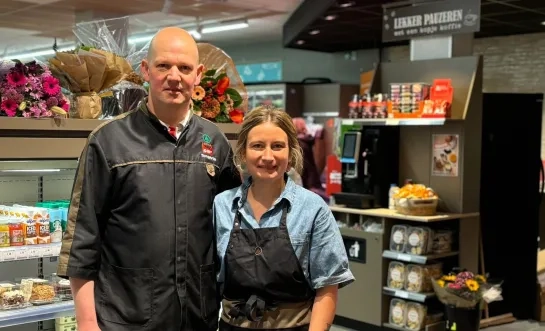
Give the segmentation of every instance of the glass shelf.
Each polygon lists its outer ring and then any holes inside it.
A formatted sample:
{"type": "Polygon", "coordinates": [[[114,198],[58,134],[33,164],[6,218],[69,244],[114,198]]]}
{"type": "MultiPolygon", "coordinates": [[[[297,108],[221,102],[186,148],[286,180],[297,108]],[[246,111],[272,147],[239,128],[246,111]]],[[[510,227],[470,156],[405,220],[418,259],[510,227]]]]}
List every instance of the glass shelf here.
{"type": "Polygon", "coordinates": [[[18,261],[32,259],[48,257],[55,257],[59,256],[61,247],[61,243],[50,243],[52,244],[34,245],[30,245],[14,247],[15,246],[10,247],[0,248],[0,263],[5,262],[18,261]]]}
{"type": "Polygon", "coordinates": [[[73,301],[66,301],[64,302],[41,306],[35,306],[27,308],[7,311],[0,311],[0,328],[37,322],[42,321],[50,320],[61,317],[75,315],[73,301]]]}

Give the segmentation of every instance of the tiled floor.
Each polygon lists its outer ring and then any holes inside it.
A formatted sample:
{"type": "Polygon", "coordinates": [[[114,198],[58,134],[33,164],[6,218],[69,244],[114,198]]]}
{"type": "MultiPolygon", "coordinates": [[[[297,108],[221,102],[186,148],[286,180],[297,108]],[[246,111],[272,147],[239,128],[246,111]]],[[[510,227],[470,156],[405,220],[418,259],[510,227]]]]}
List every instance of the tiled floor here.
{"type": "MultiPolygon", "coordinates": [[[[509,324],[483,329],[481,330],[492,331],[545,331],[545,323],[529,322],[522,321],[509,324]]],[[[339,326],[333,326],[330,331],[358,331],[344,328],[339,326]]]]}

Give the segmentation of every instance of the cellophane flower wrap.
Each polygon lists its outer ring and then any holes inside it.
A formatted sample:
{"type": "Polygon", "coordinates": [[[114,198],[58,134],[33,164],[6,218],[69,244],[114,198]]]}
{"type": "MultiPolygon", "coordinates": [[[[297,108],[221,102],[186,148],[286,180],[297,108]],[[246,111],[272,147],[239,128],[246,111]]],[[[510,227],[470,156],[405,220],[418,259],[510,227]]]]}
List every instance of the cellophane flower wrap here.
{"type": "Polygon", "coordinates": [[[224,51],[208,43],[199,43],[198,46],[200,58],[200,62],[205,68],[199,85],[195,87],[192,97],[194,113],[213,122],[222,123],[241,123],[247,110],[247,92],[245,87],[233,61],[224,51]]]}
{"type": "Polygon", "coordinates": [[[70,108],[70,104],[67,98],[63,94],[58,79],[52,76],[51,72],[47,66],[34,61],[24,63],[18,60],[1,61],[0,66],[0,93],[1,97],[0,110],[0,116],[15,117],[37,118],[48,117],[66,117],[70,108]]]}
{"type": "Polygon", "coordinates": [[[462,271],[458,272],[454,271],[444,275],[438,279],[432,279],[433,288],[438,298],[443,304],[460,308],[475,308],[485,302],[489,303],[502,300],[501,291],[501,284],[491,284],[487,281],[487,277],[483,275],[474,274],[468,271],[462,271]]]}
{"type": "Polygon", "coordinates": [[[84,119],[98,119],[117,115],[118,106],[128,111],[132,107],[146,95],[142,78],[135,73],[131,61],[137,61],[145,55],[145,48],[138,50],[133,46],[126,46],[123,39],[115,38],[121,35],[114,27],[127,31],[129,27],[128,16],[114,19],[79,23],[75,26],[73,31],[77,39],[77,46],[73,51],[61,52],[57,51],[55,56],[48,60],[53,74],[60,80],[63,87],[72,93],[74,104],[72,117],[84,119]],[[108,98],[114,103],[106,102],[103,110],[103,98],[108,98]],[[131,88],[138,90],[133,94],[124,92],[131,88]],[[120,94],[124,99],[120,101],[116,97],[120,94]]]}

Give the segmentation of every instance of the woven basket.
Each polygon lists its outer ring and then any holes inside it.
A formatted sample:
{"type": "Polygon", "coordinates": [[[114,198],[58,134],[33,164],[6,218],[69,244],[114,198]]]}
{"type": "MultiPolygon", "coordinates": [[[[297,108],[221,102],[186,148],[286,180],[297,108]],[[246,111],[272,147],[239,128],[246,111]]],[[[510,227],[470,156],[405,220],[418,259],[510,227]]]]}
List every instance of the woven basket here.
{"type": "Polygon", "coordinates": [[[398,213],[406,215],[415,216],[431,216],[436,215],[438,202],[438,199],[407,199],[407,205],[403,206],[399,203],[399,199],[395,199],[395,208],[398,213]]]}

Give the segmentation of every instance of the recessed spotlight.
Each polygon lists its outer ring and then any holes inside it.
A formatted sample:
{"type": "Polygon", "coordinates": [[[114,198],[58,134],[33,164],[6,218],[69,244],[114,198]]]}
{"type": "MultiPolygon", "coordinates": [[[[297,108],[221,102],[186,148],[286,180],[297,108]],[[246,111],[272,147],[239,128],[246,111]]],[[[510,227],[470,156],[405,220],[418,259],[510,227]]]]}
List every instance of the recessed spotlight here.
{"type": "Polygon", "coordinates": [[[542,21],[540,24],[545,26],[545,21],[542,21]]]}
{"type": "Polygon", "coordinates": [[[335,20],[337,17],[337,15],[328,15],[324,17],[325,20],[330,21],[335,20]]]}
{"type": "Polygon", "coordinates": [[[296,44],[299,45],[301,45],[305,43],[305,41],[303,40],[297,40],[296,44]]]}
{"type": "Polygon", "coordinates": [[[354,4],[355,3],[351,1],[347,1],[347,2],[340,3],[339,6],[339,7],[343,8],[347,8],[353,6],[354,4]]]}
{"type": "Polygon", "coordinates": [[[312,30],[308,33],[311,35],[316,35],[320,33],[320,30],[319,30],[315,29],[317,30],[312,30]]]}

